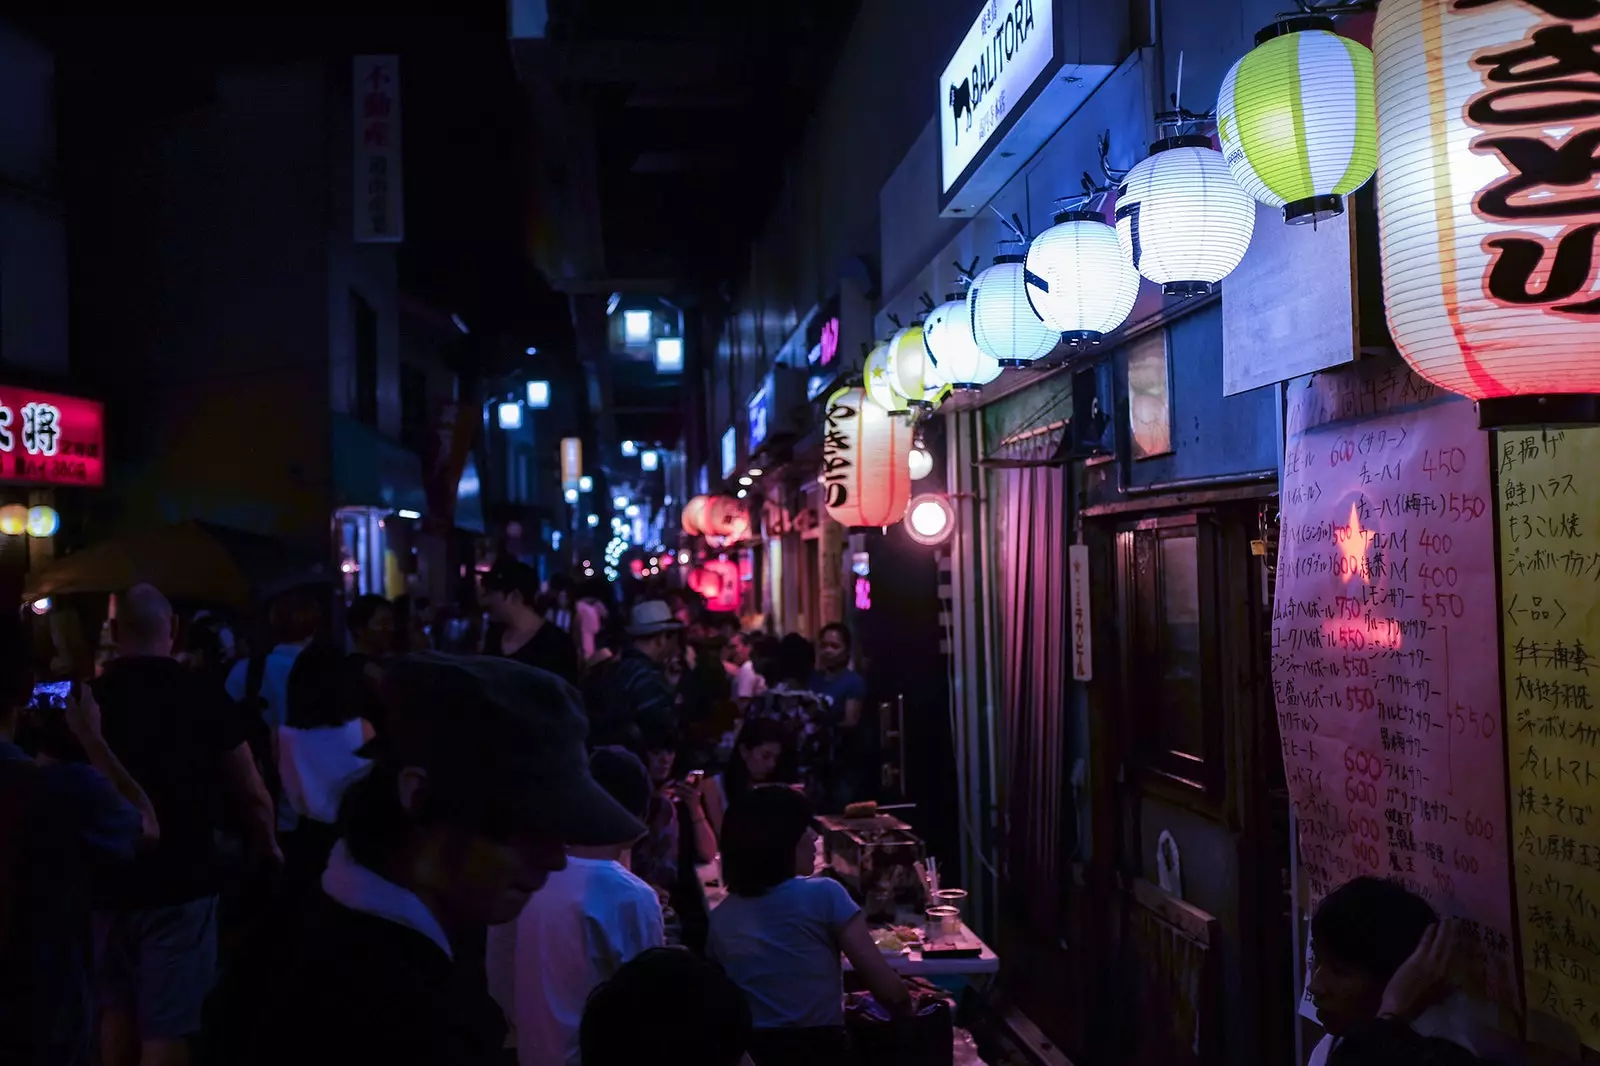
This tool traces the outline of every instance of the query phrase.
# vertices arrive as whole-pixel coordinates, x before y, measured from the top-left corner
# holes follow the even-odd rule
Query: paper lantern
[[[890,389],[911,407],[926,408],[932,405],[925,393],[937,393],[937,380],[932,390],[928,388],[928,363],[921,322],[909,327],[897,330],[888,341],[885,362]]]
[[[868,400],[862,388],[842,388],[833,393],[827,402],[822,479],[825,504],[831,517],[847,527],[885,527],[902,519],[909,499],[911,485],[909,455],[914,437],[912,427]]]
[[[1433,384],[1478,400],[1481,425],[1600,422],[1600,294],[1595,288],[1593,256],[1600,227],[1600,196],[1595,187],[1594,147],[1600,140],[1600,81],[1541,49],[1565,33],[1592,34],[1591,20],[1576,25],[1527,3],[1444,4],[1428,0],[1383,0],[1374,29],[1379,166],[1378,202],[1385,302],[1390,330],[1406,362]]]
[[[916,442],[909,454],[909,470],[911,480],[916,481],[924,479],[932,473],[934,463],[932,455],[921,442]]]
[[[728,539],[737,538],[749,529],[748,516],[744,506],[739,500],[725,496],[709,497],[701,518],[701,529],[706,536]]]
[[[1055,215],[1054,225],[1036,238],[1029,247],[1025,263],[1027,295],[1044,323],[1070,345],[1093,345],[1120,326],[1130,314],[1139,293],[1140,275],[1120,249],[1116,231],[1096,212],[1076,209]]]
[[[706,506],[709,501],[709,497],[704,495],[698,495],[691,498],[683,507],[680,522],[682,530],[688,536],[699,536],[703,534],[702,524],[704,520]]]
[[[730,560],[713,559],[690,571],[686,582],[688,587],[706,600],[706,610],[724,612],[738,611],[740,604],[740,578],[738,565]]]
[[[1184,134],[1154,143],[1149,157],[1137,164],[1120,183],[1115,214],[1117,237],[1123,254],[1144,277],[1162,286],[1163,293],[1170,296],[1206,295],[1239,264],[1247,250],[1255,219],[1255,202],[1233,179],[1222,156],[1204,136]]]
[[[886,340],[871,350],[867,356],[864,366],[865,391],[869,401],[890,414],[904,414],[909,411],[909,405],[905,398],[894,391],[891,384],[888,361],[889,355],[889,345]]]
[[[1334,34],[1332,19],[1319,16],[1287,19],[1256,34],[1257,47],[1237,61],[1223,81],[1217,105],[1217,125],[1221,149],[1233,178],[1248,195],[1268,206],[1282,208],[1285,222],[1302,224],[1330,218],[1344,211],[1344,198],[1369,180],[1377,164],[1373,55],[1362,43]]]
[[[974,391],[994,381],[1003,370],[996,359],[979,348],[973,337],[966,299],[961,294],[949,294],[943,303],[930,312],[924,324],[923,337],[931,365],[935,367],[941,380],[955,390]]]
[[[0,534],[8,536],[19,536],[25,533],[27,525],[28,513],[28,508],[20,504],[12,504],[0,507]]]
[[[38,505],[28,509],[25,525],[26,535],[36,538],[47,538],[52,536],[58,531],[60,524],[59,514],[53,507]]]
[[[1059,342],[1059,334],[1044,323],[1030,302],[1024,277],[1025,253],[1007,253],[995,257],[994,264],[975,277],[968,294],[968,310],[971,329],[977,346],[1004,367],[1028,366],[1052,352]]]

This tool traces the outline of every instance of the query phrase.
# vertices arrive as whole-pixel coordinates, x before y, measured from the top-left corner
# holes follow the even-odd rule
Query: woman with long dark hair
[[[736,739],[732,756],[725,771],[709,779],[704,786],[705,807],[713,832],[720,838],[726,811],[731,804],[755,787],[783,783],[792,777],[795,750],[792,733],[786,724],[776,718],[754,718],[746,720]]]

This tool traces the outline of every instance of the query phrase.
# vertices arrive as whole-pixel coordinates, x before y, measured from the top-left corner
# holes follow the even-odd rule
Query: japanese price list
[[[1593,651],[1600,646],[1600,483],[1593,474],[1600,454],[1600,430],[1502,432],[1495,436],[1496,506],[1500,537],[1500,572],[1509,777],[1511,791],[1510,836],[1528,1011],[1573,1028],[1584,1044],[1600,1049],[1600,712],[1588,685],[1597,669]]]
[[[1468,937],[1469,985],[1501,1003],[1515,1000],[1509,869],[1505,844],[1506,778],[1501,707],[1488,435],[1478,429],[1473,405],[1458,399],[1419,404],[1383,403],[1375,416],[1340,419],[1339,404],[1291,404],[1282,489],[1280,541],[1273,624],[1272,673],[1280,742],[1297,822],[1300,861],[1313,904],[1338,884],[1363,874],[1395,879],[1429,900],[1440,912],[1460,917]]]

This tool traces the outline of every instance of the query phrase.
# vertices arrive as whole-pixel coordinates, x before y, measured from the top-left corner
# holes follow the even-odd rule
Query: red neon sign
[[[105,478],[104,433],[104,408],[100,402],[0,384],[0,483],[30,483],[85,487],[103,487]]]

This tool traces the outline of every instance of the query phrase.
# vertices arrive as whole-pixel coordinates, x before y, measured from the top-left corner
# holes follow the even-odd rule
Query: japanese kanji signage
[[[1074,681],[1092,681],[1092,617],[1090,605],[1090,570],[1088,545],[1074,544],[1068,547],[1070,596],[1069,609],[1069,624],[1071,629],[1072,667]]]
[[[86,487],[104,486],[104,412],[100,402],[26,389],[0,385],[0,483],[23,483]]]
[[[353,190],[354,241],[360,242],[401,242],[404,230],[401,161],[401,113],[397,56],[382,56],[355,56],[353,63],[354,144]]]

